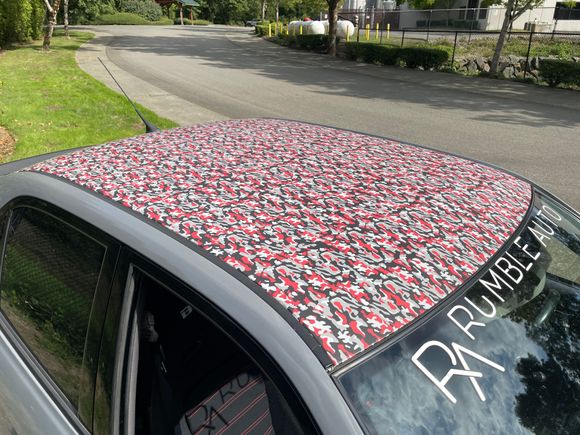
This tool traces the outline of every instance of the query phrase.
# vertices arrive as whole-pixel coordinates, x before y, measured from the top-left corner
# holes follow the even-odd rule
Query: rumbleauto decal
[[[550,239],[562,218],[556,211],[544,204],[542,208],[538,210],[520,236],[518,236],[505,254],[497,260],[484,276],[478,281],[487,293],[480,297],[486,307],[481,307],[467,297],[463,297],[460,302],[447,311],[446,316],[460,331],[477,345],[478,328],[486,328],[486,323],[475,320],[477,316],[480,320],[497,318],[497,304],[506,302],[502,294],[512,292],[515,286],[519,284],[539,260],[542,254],[541,249],[535,250],[522,240],[532,237],[542,246],[546,248],[546,241]],[[467,377],[481,401],[485,401],[486,397],[478,381],[484,377],[482,371],[473,370],[468,363],[467,357],[477,360],[500,373],[504,373],[506,368],[474,350],[454,342],[449,344],[436,340],[429,340],[420,346],[411,358],[416,367],[453,403],[457,403],[457,399],[447,387],[450,380],[456,376]],[[443,377],[439,377],[430,370],[429,360],[423,361],[421,358],[428,349],[438,349],[448,357],[451,366]],[[459,318],[458,313],[463,313],[463,317]]]

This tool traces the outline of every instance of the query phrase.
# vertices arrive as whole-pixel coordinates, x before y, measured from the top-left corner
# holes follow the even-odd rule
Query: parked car
[[[578,213],[532,183],[494,167],[438,151],[365,134],[285,120],[259,119],[218,122],[148,134],[99,146],[53,153],[0,166],[0,216],[2,232],[0,291],[0,423],[6,433],[326,433],[580,433],[580,223]]]
[[[253,19],[245,22],[245,27],[254,27],[262,22],[262,20],[258,19]]]

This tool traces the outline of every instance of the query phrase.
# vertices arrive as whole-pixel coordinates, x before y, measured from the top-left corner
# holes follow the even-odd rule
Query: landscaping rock
[[[515,68],[512,66],[506,66],[501,72],[502,76],[505,78],[511,79],[512,78],[515,76]]]
[[[479,71],[479,70],[478,66],[476,62],[472,60],[471,60],[467,63],[466,68],[467,72],[472,73]]]
[[[483,70],[484,70],[486,63],[487,65],[486,59],[480,56],[475,59],[475,63],[477,67],[480,71]]]

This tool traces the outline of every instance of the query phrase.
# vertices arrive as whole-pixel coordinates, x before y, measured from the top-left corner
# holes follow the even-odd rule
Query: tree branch
[[[44,0],[45,6],[46,4],[47,9],[51,14],[55,12],[54,11],[49,1],[50,0]]]

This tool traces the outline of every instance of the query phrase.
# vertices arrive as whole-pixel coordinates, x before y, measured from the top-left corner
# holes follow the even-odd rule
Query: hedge
[[[190,19],[184,18],[183,20],[183,24],[186,25],[190,25],[207,26],[212,23],[208,22],[210,21],[200,19],[191,21]],[[176,26],[181,24],[181,22],[180,18],[175,18],[173,22]]]
[[[417,47],[406,47],[400,49],[399,59],[403,61],[408,68],[416,68],[421,67],[425,69],[434,69],[439,68],[447,62],[449,58],[448,52],[440,49]]]
[[[259,36],[264,36],[268,35],[268,24],[264,25],[262,24],[260,25],[256,25],[255,28],[255,33]]]
[[[560,84],[580,86],[580,63],[570,61],[555,59],[541,59],[539,63],[539,74],[542,79],[548,82],[549,86],[554,87]]]
[[[285,36],[282,38],[286,38],[288,46],[292,48],[304,49],[309,50],[314,50],[318,51],[323,50],[325,51],[328,47],[329,41],[329,35],[297,35],[295,36]]]
[[[119,2],[119,6],[118,8],[119,12],[124,12],[136,14],[149,21],[159,21],[163,15],[163,11],[160,5],[153,0],[123,0]]]
[[[0,1],[0,47],[9,43],[20,42],[25,42],[33,39],[37,39],[41,36],[44,17],[44,7],[41,0],[17,0],[12,1]]]
[[[130,13],[117,13],[115,14],[108,14],[102,15],[96,18],[93,24],[106,25],[169,25],[174,24],[172,20],[166,17],[162,17],[159,21],[149,21],[138,15]]]
[[[403,63],[410,68],[414,68],[421,67],[425,69],[434,69],[442,67],[449,60],[449,55],[447,51],[439,49],[418,47],[407,47],[403,48],[397,47],[383,46],[376,44],[350,42],[346,44],[346,57],[352,60],[362,60],[368,63],[377,63],[385,65],[396,65]]]

